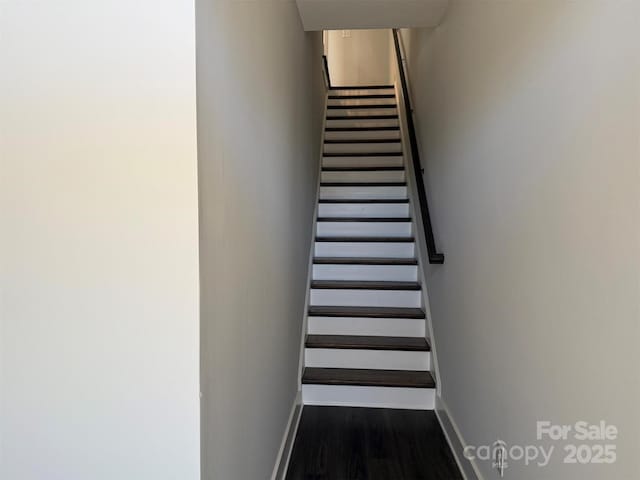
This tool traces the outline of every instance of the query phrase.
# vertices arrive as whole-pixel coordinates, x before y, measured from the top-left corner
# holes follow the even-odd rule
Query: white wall
[[[330,30],[328,34],[328,52],[327,56],[332,85],[336,86],[353,85],[378,85],[390,83],[390,66],[389,62],[390,48],[390,41],[389,30]]]
[[[199,0],[197,6],[199,169],[200,176],[202,355],[202,478],[209,480],[261,480],[271,475],[297,389],[300,340],[320,148],[323,90],[321,34],[303,32],[294,1],[271,1]]]
[[[131,2],[117,0],[106,2],[62,0],[54,2],[1,2],[0,73],[0,478],[15,480],[199,479],[198,326],[198,268],[194,22],[194,4],[167,0]]]
[[[405,31],[419,133],[428,175],[426,182],[438,244],[446,256],[446,265],[429,267],[428,282],[444,399],[467,444],[489,444],[499,438],[510,444],[536,444],[536,420],[564,423],[606,420],[619,428],[618,461],[613,465],[562,465],[562,443],[557,444],[552,465],[542,469],[511,461],[505,479],[639,479],[638,365],[640,265],[639,207],[640,113],[640,19],[637,1],[563,1],[453,1],[442,25],[434,30]],[[485,479],[499,478],[488,462],[478,462]]]

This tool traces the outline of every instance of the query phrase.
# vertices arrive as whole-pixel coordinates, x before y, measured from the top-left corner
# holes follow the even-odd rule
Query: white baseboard
[[[435,412],[448,443],[453,453],[454,457],[465,480],[485,480],[474,460],[470,460],[464,457],[463,452],[467,444],[461,434],[446,404],[440,396],[436,396],[435,403]]]
[[[302,411],[302,394],[299,390],[294,399],[287,425],[276,460],[274,468],[271,476],[271,480],[284,480],[287,470],[293,447]]]

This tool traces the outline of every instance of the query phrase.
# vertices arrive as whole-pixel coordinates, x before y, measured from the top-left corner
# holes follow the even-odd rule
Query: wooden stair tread
[[[430,351],[430,346],[424,337],[402,337],[380,336],[363,336],[341,335],[308,335],[305,344],[306,348],[344,349],[381,350],[404,351]]]
[[[409,203],[409,198],[402,198],[382,199],[378,199],[319,199],[319,203],[330,204],[339,204],[343,203],[348,204],[396,204]]]
[[[396,114],[382,114],[380,115],[370,115],[348,116],[327,116],[326,119],[329,120],[378,120],[393,119],[397,119],[400,117]]]
[[[402,150],[397,152],[327,152],[323,153],[323,157],[331,158],[332,157],[402,157],[403,155]]]
[[[411,217],[318,217],[317,220],[319,222],[367,222],[390,223],[402,223],[411,222]]]
[[[406,186],[406,182],[370,182],[364,181],[362,182],[322,182],[319,186],[332,187],[355,187],[359,186],[380,187],[402,186]]]
[[[396,98],[395,94],[363,94],[359,95],[355,94],[348,95],[329,95],[328,98],[331,99],[375,99]]]
[[[391,257],[392,258],[384,257],[313,257],[313,264],[319,264],[362,265],[417,265],[418,263],[417,259],[413,258]]]
[[[324,172],[357,172],[380,171],[404,171],[404,166],[375,166],[359,167],[345,166],[343,167],[323,167],[322,170]]]
[[[390,370],[360,369],[324,368],[306,367],[303,372],[302,383],[307,384],[338,385],[348,385],[415,388],[431,388],[435,387],[435,382],[429,371]]]
[[[394,85],[357,85],[355,86],[331,86],[329,90],[357,90],[378,89],[395,89]]]
[[[394,102],[393,104],[389,104],[371,105],[367,104],[363,105],[327,105],[327,109],[386,109],[397,108],[397,106]]]
[[[333,317],[355,317],[378,318],[401,318],[424,319],[425,315],[424,311],[419,308],[395,307],[377,307],[345,306],[310,306],[308,312],[310,316]]]
[[[412,243],[415,241],[414,237],[387,237],[383,236],[369,237],[357,237],[347,236],[335,237],[317,236],[315,239],[316,242],[349,242],[366,243],[370,242],[377,243]]]
[[[399,131],[401,127],[397,126],[362,126],[358,127],[326,127],[324,132],[335,132],[356,131],[360,132],[373,131]]]
[[[401,139],[386,139],[381,139],[325,139],[324,142],[326,144],[372,144],[397,143],[401,143]]]
[[[392,290],[415,291],[419,291],[421,287],[420,283],[416,282],[396,281],[370,281],[336,280],[311,280],[311,289],[341,289],[364,290]]]

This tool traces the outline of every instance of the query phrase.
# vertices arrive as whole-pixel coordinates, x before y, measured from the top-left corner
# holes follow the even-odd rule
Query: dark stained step
[[[319,199],[319,203],[328,204],[343,204],[341,203],[350,204],[394,204],[409,203],[409,198],[401,199],[391,198],[393,199]]]
[[[397,151],[395,152],[324,152],[322,157],[399,157],[403,156],[403,151]]]
[[[421,285],[417,282],[395,281],[353,281],[349,280],[345,281],[341,280],[313,280],[311,283],[311,289],[339,289],[362,290],[391,290],[414,291],[418,291],[421,289]]]
[[[397,126],[366,126],[362,127],[326,127],[325,132],[329,131],[330,132],[336,132],[355,131],[359,132],[376,131],[399,131],[401,127]]]
[[[429,371],[386,370],[360,369],[318,368],[306,367],[303,372],[302,383],[307,384],[338,385],[370,386],[389,387],[424,388],[431,388],[435,387],[435,382]]]
[[[404,171],[404,167],[400,166],[399,167],[393,166],[382,166],[360,167],[352,167],[346,166],[348,167],[323,167],[322,170],[327,172],[336,171],[397,171]]]
[[[344,349],[381,350],[404,351],[430,351],[430,347],[425,338],[419,337],[399,337],[377,336],[358,336],[336,335],[308,335],[305,344],[306,348]]]
[[[396,97],[395,94],[365,94],[361,95],[329,95],[328,99],[383,99],[388,98],[392,99]]]
[[[397,104],[383,104],[379,105],[328,105],[326,109],[380,109],[397,108]]]
[[[316,264],[347,265],[417,265],[418,263],[417,259],[413,258],[391,257],[313,257],[313,263]]]
[[[350,236],[334,237],[317,236],[315,239],[316,242],[355,242],[359,243],[363,242],[365,243],[369,242],[378,243],[411,243],[415,241],[414,237],[386,237],[382,236],[372,237],[354,237]]]
[[[326,144],[367,144],[390,143],[401,143],[401,139],[327,139],[323,142]]]
[[[332,86],[329,90],[354,90],[375,89],[391,89],[395,88],[394,85],[358,85],[354,86]]]
[[[372,187],[379,187],[402,186],[406,186],[406,182],[323,182],[319,185],[329,187],[355,187],[359,186]]]
[[[410,222],[412,218],[408,217],[318,217],[317,220],[319,222],[367,222],[390,223],[397,223]]]
[[[329,120],[376,120],[393,119],[397,119],[399,118],[397,114],[391,114],[389,115],[373,115],[351,116],[327,116],[326,119]]]
[[[426,318],[423,310],[419,308],[389,307],[373,307],[351,306],[310,306],[308,312],[310,316],[333,317],[354,317],[377,318],[399,318],[422,319]]]

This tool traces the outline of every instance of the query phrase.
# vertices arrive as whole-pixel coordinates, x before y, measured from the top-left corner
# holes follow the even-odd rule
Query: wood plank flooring
[[[433,411],[311,406],[304,406],[290,462],[286,480],[462,480],[461,476]]]

